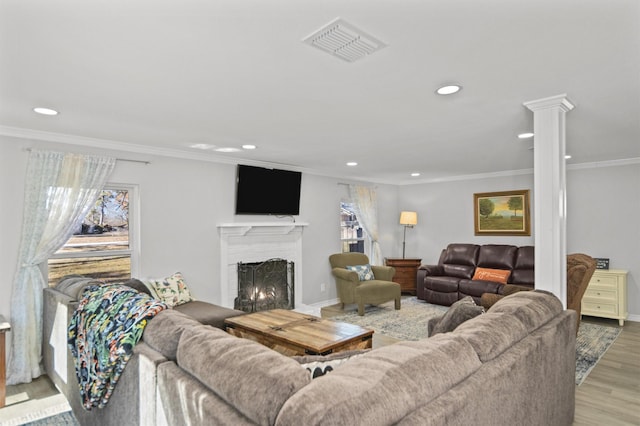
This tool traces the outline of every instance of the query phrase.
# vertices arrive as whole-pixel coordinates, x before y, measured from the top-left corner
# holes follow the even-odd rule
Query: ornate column
[[[534,219],[535,245],[535,288],[550,291],[560,299],[565,307],[567,299],[566,276],[566,182],[565,149],[566,145],[565,128],[565,114],[575,107],[568,99],[565,93],[557,96],[525,102],[524,105],[534,113]]]

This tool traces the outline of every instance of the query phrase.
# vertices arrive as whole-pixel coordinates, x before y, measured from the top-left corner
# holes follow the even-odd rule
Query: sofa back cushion
[[[177,354],[178,343],[184,330],[201,325],[198,321],[184,314],[173,309],[167,309],[157,314],[152,320],[150,320],[144,330],[142,338],[145,343],[168,359],[174,361],[176,360]]]
[[[251,421],[263,425],[273,425],[282,406],[293,394],[312,381],[309,372],[295,360],[248,339],[238,338],[218,329],[208,326],[200,325],[184,331],[178,344],[177,365],[196,378],[228,404],[234,407]]]
[[[409,342],[402,342],[379,348],[348,361],[329,374],[315,380],[292,396],[284,405],[275,425],[307,424],[312,425],[356,425],[395,424],[409,413],[435,399],[477,371],[481,364],[472,347],[462,339],[457,339],[451,334],[440,334],[432,338]]]
[[[535,281],[535,270],[534,272],[535,258],[534,256],[535,250],[534,246],[523,246],[518,248],[516,255],[514,269],[508,282],[516,284],[525,284],[533,286]]]
[[[446,253],[441,258],[444,271],[444,275],[461,278],[470,279],[473,275],[476,265],[478,256],[479,246],[472,244],[458,244],[454,243],[447,246]]]
[[[517,247],[512,245],[500,245],[488,244],[480,247],[479,252],[477,266],[484,268],[506,270],[512,270],[515,264],[517,249]]]
[[[467,340],[476,351],[480,359],[485,363],[497,357],[506,350],[549,321],[563,311],[562,304],[553,294],[542,291],[522,291],[505,297],[500,300],[489,309],[487,313],[464,323],[455,329],[454,334]]]

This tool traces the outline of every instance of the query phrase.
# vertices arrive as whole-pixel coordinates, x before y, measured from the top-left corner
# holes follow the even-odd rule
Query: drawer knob
[[[599,296],[602,294],[599,292],[596,294]]]

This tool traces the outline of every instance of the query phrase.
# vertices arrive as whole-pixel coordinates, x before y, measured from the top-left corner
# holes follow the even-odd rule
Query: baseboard
[[[640,315],[631,314],[627,317],[626,321],[639,322],[640,322]]]

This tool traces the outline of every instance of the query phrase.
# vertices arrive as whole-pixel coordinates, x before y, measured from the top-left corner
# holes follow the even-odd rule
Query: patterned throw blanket
[[[96,406],[101,408],[106,405],[125,366],[132,354],[133,348],[140,339],[148,320],[168,306],[161,302],[124,285],[95,285],[86,288],[81,301],[71,320],[68,330],[68,344],[75,361],[75,367],[83,406],[87,411]]]

